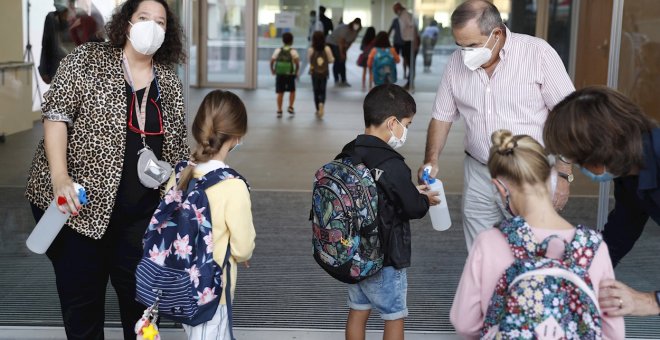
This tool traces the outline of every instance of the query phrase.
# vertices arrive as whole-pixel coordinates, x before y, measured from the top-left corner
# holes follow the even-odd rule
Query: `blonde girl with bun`
[[[551,166],[544,148],[529,135],[513,135],[509,130],[498,130],[491,135],[492,145],[487,166],[492,178],[492,182],[510,214],[515,217],[504,221],[495,228],[483,231],[477,237],[469,253],[450,313],[450,319],[458,334],[464,338],[479,338],[485,328],[491,301],[503,275],[514,262],[515,258],[506,234],[505,228],[529,231],[526,235],[532,235],[532,242],[539,245],[547,238],[555,234],[561,240],[571,242],[576,234],[577,228],[559,215],[553,206],[548,183],[551,172]],[[598,284],[601,280],[614,278],[614,273],[606,245],[603,241],[592,256],[588,274],[597,297]],[[623,339],[625,335],[624,320],[620,317],[602,316],[602,335],[606,339]],[[563,243],[556,239],[549,242],[546,257],[560,259],[564,251]]]
[[[179,189],[185,192],[191,179],[203,177],[213,171],[224,169],[228,172],[232,173],[226,161],[231,151],[240,145],[247,131],[247,115],[245,107],[240,98],[230,91],[215,90],[206,95],[201,104],[192,126],[192,134],[197,144],[192,151],[191,160],[181,174],[177,184]],[[218,265],[223,265],[228,245],[230,249],[231,274],[225,269],[222,275],[223,287],[225,286],[227,275],[231,275],[231,295],[235,290],[237,279],[237,263],[243,263],[247,268],[255,245],[255,231],[252,218],[250,194],[246,182],[238,177],[229,178],[209,187],[205,191],[208,198],[209,206],[205,208],[210,210],[212,227],[212,238],[213,258]],[[219,307],[211,320],[196,326],[183,325],[189,339],[231,339],[226,290],[223,289]],[[168,189],[175,185],[174,176],[168,184]]]

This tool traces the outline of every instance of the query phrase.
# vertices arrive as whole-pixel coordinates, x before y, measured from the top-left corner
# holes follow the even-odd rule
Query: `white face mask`
[[[150,20],[148,21],[141,21],[135,24],[128,22],[132,25],[128,39],[129,39],[134,49],[138,52],[145,55],[153,55],[161,46],[164,40],[165,34],[165,30],[154,21]]]
[[[491,50],[485,47],[488,43],[494,31],[493,29],[490,34],[487,41],[482,47],[474,48],[463,48],[461,52],[463,57],[464,64],[472,71],[473,71],[480,67],[491,59],[493,50],[499,40],[499,36],[497,39]]]
[[[360,30],[360,25],[358,24],[353,24],[353,30],[357,31]]]
[[[399,124],[404,128],[403,133],[401,138],[396,137],[393,131],[391,130],[390,129],[391,136],[388,142],[388,145],[394,149],[397,149],[403,146],[406,140],[407,136],[407,128],[396,119],[397,123]]]

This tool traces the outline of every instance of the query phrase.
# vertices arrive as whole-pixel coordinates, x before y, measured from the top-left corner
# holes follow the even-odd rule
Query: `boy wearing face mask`
[[[349,286],[348,303],[350,309],[346,327],[346,339],[364,339],[366,324],[372,308],[376,308],[385,322],[384,339],[404,339],[404,319],[408,314],[406,303],[407,287],[407,279],[406,268],[410,266],[411,250],[411,233],[409,220],[422,218],[427,212],[430,205],[439,204],[438,192],[429,192],[426,185],[415,186],[411,179],[411,171],[400,154],[396,150],[405,144],[408,128],[416,111],[415,101],[407,92],[397,85],[385,84],[376,87],[369,92],[364,102],[365,133],[359,136],[344,147],[342,153],[353,153],[358,155],[372,172],[377,184],[378,194],[378,225],[381,249],[384,255],[383,269],[374,275],[358,283]]]

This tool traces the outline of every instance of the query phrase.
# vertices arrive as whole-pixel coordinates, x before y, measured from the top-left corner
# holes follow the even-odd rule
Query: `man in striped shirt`
[[[451,18],[452,32],[457,44],[460,48],[451,55],[439,86],[428,131],[424,165],[420,169],[420,173],[425,166],[433,165],[432,176],[437,173],[438,157],[444,146],[452,123],[462,117],[466,128],[464,141],[466,157],[464,161],[463,222],[468,250],[479,231],[490,228],[508,215],[499,195],[494,189],[486,164],[488,159],[492,132],[505,128],[516,134],[527,134],[542,143],[542,130],[549,111],[566,96],[575,90],[558,54],[548,43],[541,39],[526,35],[513,33],[503,24],[499,11],[491,2],[480,0],[470,0],[460,5],[453,13]],[[559,174],[553,201],[556,209],[561,210],[568,199],[569,185],[573,178],[570,165],[557,160],[555,167]]]

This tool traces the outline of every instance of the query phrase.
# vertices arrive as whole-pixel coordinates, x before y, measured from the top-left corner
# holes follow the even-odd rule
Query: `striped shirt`
[[[507,27],[506,33],[507,39],[499,54],[500,60],[490,79],[483,67],[471,72],[464,64],[460,49],[456,50],[450,57],[437,92],[432,114],[434,119],[447,122],[453,122],[463,117],[466,128],[464,141],[465,151],[481,163],[487,163],[491,141],[491,133],[499,129],[507,129],[516,134],[527,134],[542,143],[542,131],[549,111],[558,103],[575,89],[558,54],[546,41],[535,37],[510,32]]]

